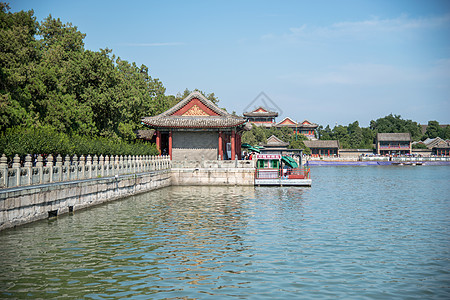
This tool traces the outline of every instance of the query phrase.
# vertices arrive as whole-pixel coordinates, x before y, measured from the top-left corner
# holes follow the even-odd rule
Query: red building
[[[247,112],[243,114],[247,121],[256,125],[261,126],[268,127],[272,127],[275,123],[275,119],[278,115],[278,113],[266,109],[260,106],[256,109],[250,112]]]
[[[411,154],[412,145],[411,142],[411,137],[410,133],[377,133],[376,140],[376,146],[377,154],[382,155],[400,155]]]
[[[236,154],[240,160],[241,152],[241,135],[245,128],[245,118],[232,115],[223,110],[206,98],[199,92],[193,92],[173,107],[162,113],[156,116],[143,118],[141,123],[155,129],[156,143],[158,148],[162,154],[168,154],[174,160],[207,160],[228,159],[235,160]]]
[[[275,125],[275,127],[279,128],[288,127],[293,129],[295,134],[296,131],[297,133],[298,134],[302,134],[308,138],[308,139],[312,140],[316,139],[315,136],[315,131],[318,126],[318,125],[307,120],[304,120],[304,121],[300,123],[295,121],[288,117],[287,117]]]

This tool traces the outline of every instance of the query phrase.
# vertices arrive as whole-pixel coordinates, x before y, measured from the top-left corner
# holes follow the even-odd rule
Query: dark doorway
[[[169,133],[161,133],[161,155],[169,155]]]

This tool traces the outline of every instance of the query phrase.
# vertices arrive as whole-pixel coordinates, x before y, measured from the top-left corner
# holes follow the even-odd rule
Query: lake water
[[[116,298],[131,299],[289,299],[293,298],[310,299],[388,299],[393,298],[450,299],[450,166],[375,167],[317,167],[312,169],[313,184],[311,188],[271,187],[170,187],[59,217],[55,220],[41,221],[0,232],[0,298],[65,298],[106,299]]]

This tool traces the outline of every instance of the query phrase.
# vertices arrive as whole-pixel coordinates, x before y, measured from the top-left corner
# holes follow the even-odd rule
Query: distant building
[[[410,133],[378,133],[376,137],[376,148],[377,154],[382,155],[402,155],[411,154],[411,137]]]
[[[260,147],[261,153],[268,154],[274,154],[289,155],[296,154],[300,155],[301,154],[303,150],[301,149],[288,149],[289,143],[283,141],[274,135],[272,135],[267,139],[266,143],[261,145],[262,147],[261,149]]]
[[[310,148],[312,157],[313,156],[339,156],[339,141],[337,140],[307,140],[303,141],[306,147]]]
[[[266,128],[272,128],[270,127],[280,128],[287,127],[293,129],[294,133],[302,134],[311,140],[316,139],[315,134],[318,125],[307,120],[300,123],[297,122],[288,117],[284,118],[281,122],[276,123],[275,120],[278,116],[278,112],[274,112],[264,108],[265,107],[259,107],[254,110],[250,112],[245,112],[243,115],[247,121],[258,126],[262,126]]]
[[[287,117],[275,125],[275,127],[280,128],[286,127],[291,128],[293,129],[294,133],[301,134],[305,136],[310,140],[314,140],[316,139],[315,134],[315,130],[317,129],[318,125],[307,120],[302,121],[304,122],[299,123],[295,121],[288,117]]]
[[[143,118],[141,123],[155,130],[156,139],[156,143],[160,153],[170,155],[171,159],[176,160],[206,160],[229,159],[234,160],[236,155],[240,158],[241,152],[241,135],[245,128],[245,118],[232,115],[221,109],[211,101],[207,99],[199,92],[193,92],[184,99],[168,110],[156,116]]]
[[[450,154],[450,141],[448,140],[444,140],[439,137],[437,137],[433,139],[428,138],[424,141],[422,143],[426,145],[428,149],[431,149],[431,154],[434,155],[439,155],[449,156]]]
[[[250,112],[247,112],[243,114],[247,121],[256,125],[261,126],[268,127],[272,127],[275,123],[275,119],[278,115],[278,113],[266,109],[260,106],[256,109]]]

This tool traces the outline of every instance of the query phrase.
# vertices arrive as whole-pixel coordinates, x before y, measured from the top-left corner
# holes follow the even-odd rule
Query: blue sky
[[[10,1],[11,11],[34,9],[37,20],[41,21],[50,14],[74,25],[86,35],[85,48],[93,50],[109,47],[117,57],[148,66],[152,77],[161,79],[169,94],[181,93],[186,88],[214,92],[220,100],[220,106],[240,114],[262,91],[283,111],[278,121],[287,116],[298,121],[306,119],[322,125],[348,124],[357,120],[365,127],[373,120],[392,113],[425,124],[430,120],[436,120],[443,124],[450,124],[450,1],[377,0],[339,1],[77,1],[17,1]]]

